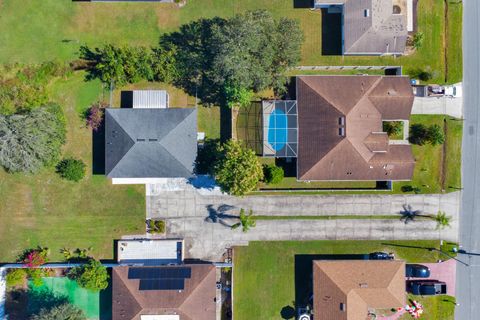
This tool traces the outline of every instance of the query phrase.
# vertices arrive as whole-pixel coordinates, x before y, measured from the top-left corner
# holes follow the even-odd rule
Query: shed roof
[[[324,320],[336,319],[341,320],[366,320],[368,313],[368,309],[387,309],[401,307],[405,304],[406,295],[405,282],[405,261],[341,260],[343,261],[313,261],[314,309],[315,319]],[[343,303],[343,310],[339,307]]]
[[[197,143],[196,139],[197,129],[197,109],[178,108],[160,109],[124,109],[108,108],[105,113],[105,170],[108,177],[113,178],[175,178],[192,176],[197,152]]]
[[[297,76],[297,91],[299,138],[297,167],[297,179],[303,180],[411,180],[415,163],[410,145],[390,145],[381,125],[383,120],[409,120],[413,101],[413,94],[407,77],[359,76]],[[343,128],[345,134],[339,134],[339,128]]]

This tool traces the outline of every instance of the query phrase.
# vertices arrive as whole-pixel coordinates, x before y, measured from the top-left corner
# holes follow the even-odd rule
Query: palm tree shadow
[[[401,218],[400,216],[400,221],[405,222],[403,223],[408,224],[409,222],[413,222],[418,217],[430,217],[427,215],[423,215],[421,210],[413,210],[411,206],[412,205],[406,204],[403,205],[403,209],[404,210],[400,211]]]
[[[214,206],[210,204],[206,206],[208,212],[208,216],[205,218],[205,222],[214,223],[218,223],[226,227],[231,228],[232,228],[232,224],[226,222],[225,220],[238,219],[240,219],[238,215],[227,214],[226,212],[231,211],[229,210],[235,209],[235,206],[228,205],[224,204],[221,205],[216,208],[214,208]]]

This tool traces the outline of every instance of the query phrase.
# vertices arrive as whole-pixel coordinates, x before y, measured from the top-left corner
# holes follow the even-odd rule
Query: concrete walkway
[[[441,96],[443,97],[415,97],[412,110],[412,114],[432,114],[449,115],[453,117],[459,118],[463,118],[463,99],[460,97],[456,98]]]
[[[459,192],[437,195],[323,195],[297,196],[256,196],[240,198],[229,196],[216,191],[206,192],[203,188],[200,192],[192,187],[179,191],[159,191],[153,186],[147,187],[147,217],[167,219],[167,236],[185,238],[187,257],[212,260],[219,260],[225,249],[235,245],[246,245],[250,241],[286,240],[355,239],[397,240],[404,239],[442,239],[452,241],[457,241],[458,211],[460,196]],[[327,220],[259,220],[256,227],[245,233],[238,229],[233,230],[219,223],[206,222],[206,218],[213,212],[221,212],[226,214],[237,215],[240,208],[252,209],[256,215],[279,216],[358,215],[387,215],[398,214],[402,209],[402,204],[412,204],[413,209],[434,214],[440,209],[453,217],[451,227],[441,231],[435,230],[436,222],[429,220],[420,220],[406,225],[396,219],[349,219]],[[226,223],[231,224],[238,222],[234,219],[225,219]]]

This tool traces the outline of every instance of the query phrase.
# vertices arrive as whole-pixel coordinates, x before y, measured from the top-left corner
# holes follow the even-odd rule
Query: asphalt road
[[[480,4],[478,0],[464,0],[463,41],[464,77],[463,81],[464,103],[464,119],[465,117],[463,144],[463,195],[461,209],[460,234],[460,242],[462,249],[473,254],[460,254],[458,258],[466,262],[470,266],[465,266],[459,263],[457,265],[457,300],[459,304],[456,309],[456,319],[465,320],[480,318],[480,124],[480,10]]]

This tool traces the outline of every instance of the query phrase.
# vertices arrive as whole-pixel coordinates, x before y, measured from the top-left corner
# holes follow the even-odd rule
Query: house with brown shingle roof
[[[216,319],[216,276],[215,267],[211,264],[187,264],[175,266],[135,267],[122,266],[113,268],[112,275],[112,318],[116,320],[211,320]]]
[[[297,181],[410,181],[414,173],[415,161],[408,139],[409,120],[413,104],[414,94],[408,77],[398,76],[357,76],[297,76],[296,81],[296,100],[271,100],[262,102],[262,115],[263,130],[262,155],[266,157],[285,158],[286,162],[296,167]],[[385,121],[403,122],[403,138],[390,139],[387,133],[382,130]]]
[[[405,261],[365,260],[340,260],[328,261],[318,260],[313,262],[313,314],[315,320],[365,320],[370,312],[395,308],[404,307],[406,300],[405,273]]]
[[[298,135],[297,180],[326,180],[330,181],[341,180],[389,181],[398,180],[410,180],[413,174],[415,163],[411,147],[407,140],[409,120],[414,98],[408,77],[388,76],[299,76],[296,80],[298,119]],[[383,129],[383,121],[403,121],[405,138],[399,141],[391,141]]]

